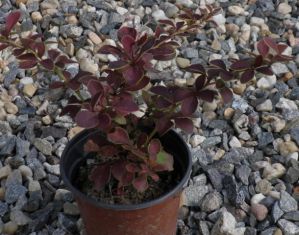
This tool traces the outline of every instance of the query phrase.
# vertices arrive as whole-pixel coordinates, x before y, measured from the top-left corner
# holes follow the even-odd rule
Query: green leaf
[[[165,169],[163,170],[172,171],[173,169],[173,156],[164,151],[160,151],[157,155],[156,162],[160,165],[162,165]]]

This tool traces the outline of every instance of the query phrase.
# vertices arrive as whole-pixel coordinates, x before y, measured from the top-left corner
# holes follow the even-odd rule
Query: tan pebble
[[[226,120],[227,118],[227,120],[232,118],[233,114],[234,116],[235,110],[232,108],[226,108],[224,112],[224,116]]]
[[[18,225],[14,222],[10,221],[6,223],[3,226],[3,234],[11,235],[16,234],[16,233],[18,229]]]
[[[286,72],[288,73],[284,74],[283,81],[287,81],[293,78],[293,74],[290,72]]]
[[[190,64],[190,60],[185,58],[179,57],[177,57],[176,60],[177,63],[180,68],[185,68],[189,66]]]
[[[81,131],[85,129],[81,127],[74,127],[70,129],[68,133],[68,138],[71,139],[77,134],[81,132]]]
[[[95,33],[91,31],[91,32],[88,33],[88,36],[92,42],[96,45],[100,44],[101,42],[102,44],[102,41],[100,37]]]
[[[52,123],[51,117],[48,115],[43,117],[42,118],[42,122],[46,125],[48,125]]]
[[[37,90],[37,87],[33,84],[26,84],[25,86],[24,84],[23,92],[26,96],[31,97],[34,95]]]
[[[18,107],[14,104],[10,102],[8,102],[4,104],[4,107],[7,113],[12,114],[16,114],[18,111]]]
[[[36,11],[34,12],[32,12],[31,17],[33,22],[40,22],[43,18],[40,12]]]
[[[78,25],[78,20],[76,16],[74,15],[70,15],[72,16],[68,16],[66,19],[67,23],[76,25],[77,23]]]

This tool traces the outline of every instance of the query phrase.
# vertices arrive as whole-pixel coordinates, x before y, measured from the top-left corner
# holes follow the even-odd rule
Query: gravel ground
[[[237,83],[231,85],[236,94],[232,103],[223,105],[220,101],[204,103],[199,107],[194,120],[196,130],[191,136],[185,136],[192,149],[193,157],[193,170],[192,177],[185,191],[184,205],[181,209],[178,224],[178,235],[253,235],[257,234],[266,235],[299,235],[299,168],[298,157],[299,135],[299,112],[298,108],[299,88],[298,82],[299,50],[299,2],[295,0],[217,0],[176,0],[171,1],[151,0],[126,0],[122,1],[106,0],[1,0],[0,5],[0,23],[4,22],[4,16],[13,9],[21,9],[23,16],[20,26],[25,33],[36,31],[42,33],[49,43],[48,48],[58,48],[80,64],[69,64],[68,70],[75,75],[79,68],[99,75],[104,62],[113,60],[115,58],[95,53],[104,44],[114,45],[116,38],[116,31],[122,25],[134,25],[141,30],[151,31],[159,19],[174,18],[180,10],[173,4],[178,3],[190,8],[196,8],[200,5],[213,4],[223,7],[223,13],[214,17],[219,26],[207,25],[204,31],[182,42],[179,57],[173,61],[156,63],[156,69],[162,72],[155,75],[154,79],[168,78],[168,82],[179,84],[190,84],[195,80],[190,74],[179,69],[198,62],[205,64],[208,60],[221,58],[226,61],[231,58],[235,58],[247,48],[253,48],[254,43],[263,36],[270,35],[289,45],[284,54],[295,56],[295,60],[285,64],[277,63],[272,66],[275,75],[259,77],[256,81],[247,86]],[[61,235],[83,233],[82,224],[76,204],[71,193],[65,189],[60,177],[59,160],[66,143],[82,129],[75,126],[69,117],[58,115],[62,106],[66,104],[64,94],[46,92],[47,85],[57,77],[41,72],[19,70],[15,60],[7,49],[0,53],[0,81],[4,81],[0,88],[0,234]]]

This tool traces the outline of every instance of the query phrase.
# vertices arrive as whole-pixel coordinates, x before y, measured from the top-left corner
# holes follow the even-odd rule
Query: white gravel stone
[[[292,8],[288,3],[284,2],[282,4],[281,2],[278,6],[277,11],[282,14],[285,15],[285,14],[289,14],[292,10]]]
[[[277,80],[275,75],[271,75],[273,76],[267,76],[260,78],[257,82],[257,87],[263,89],[269,89],[273,88],[276,83]]]
[[[257,106],[256,105],[256,110],[259,111],[264,112],[268,112],[272,111],[273,107],[272,102],[270,99],[267,99],[267,100]]]
[[[232,15],[243,15],[245,11],[242,7],[235,5],[231,6],[228,7],[228,12]]]

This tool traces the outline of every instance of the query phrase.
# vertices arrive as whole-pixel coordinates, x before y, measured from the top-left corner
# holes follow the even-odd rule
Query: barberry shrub
[[[142,32],[137,32],[135,28],[127,27],[120,28],[117,35],[118,41],[116,46],[106,45],[100,48],[99,53],[114,55],[118,60],[109,63],[101,77],[97,77],[89,72],[81,71],[74,77],[64,68],[70,63],[76,63],[58,50],[54,49],[47,50],[41,34],[32,34],[24,38],[13,31],[22,14],[18,10],[8,15],[0,37],[0,51],[9,47],[19,62],[19,69],[30,69],[36,67],[57,74],[61,80],[54,82],[50,85],[51,89],[63,88],[72,90],[73,94],[68,98],[68,104],[62,111],[61,115],[69,114],[79,126],[86,128],[99,128],[105,135],[107,140],[89,139],[84,147],[86,152],[95,152],[103,161],[91,170],[89,178],[94,184],[94,189],[100,191],[112,178],[118,182],[116,193],[123,192],[124,187],[131,185],[139,192],[145,191],[148,187],[148,178],[159,182],[159,172],[173,171],[173,156],[165,151],[158,137],[164,134],[173,127],[181,129],[187,133],[193,133],[193,123],[191,118],[198,106],[199,100],[211,102],[217,97],[221,97],[225,103],[230,102],[234,96],[228,84],[234,80],[238,80],[242,83],[246,83],[252,80],[257,72],[272,76],[271,64],[275,62],[285,62],[293,58],[282,54],[288,45],[278,44],[270,37],[264,38],[257,43],[257,54],[250,52],[246,59],[234,60],[228,65],[221,59],[211,60],[207,67],[200,64],[192,64],[183,70],[196,74],[196,80],[193,86],[180,87],[173,85],[164,85],[152,84],[147,72],[155,72],[152,60],[167,61],[174,59],[178,54],[176,49],[180,47],[178,38],[187,37],[201,28],[208,22],[212,22],[212,17],[220,11],[210,6],[204,9],[199,9],[195,12],[188,10],[183,10],[176,20],[160,20],[153,34]],[[87,87],[91,98],[83,99],[79,92],[83,85]],[[135,115],[135,111],[141,111],[143,115]],[[137,104],[137,101],[141,96],[142,102]]]

